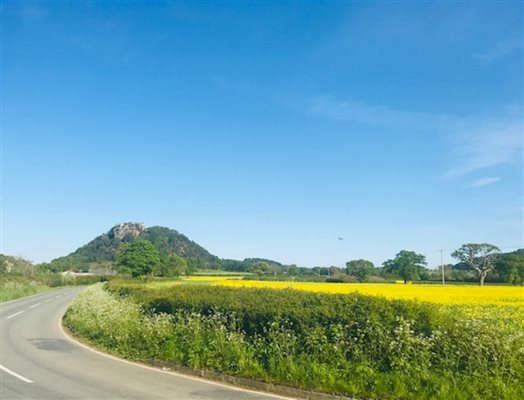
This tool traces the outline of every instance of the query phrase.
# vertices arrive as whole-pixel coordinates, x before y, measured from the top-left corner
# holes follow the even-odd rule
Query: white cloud
[[[451,129],[455,132],[453,152],[454,164],[445,174],[445,178],[454,178],[470,174],[475,171],[503,164],[513,164],[522,162],[523,154],[523,120],[517,116],[510,117],[486,118],[470,118],[464,120]]]
[[[444,179],[450,179],[468,175],[476,171],[504,164],[518,164],[522,162],[523,156],[523,137],[524,127],[521,106],[490,111],[494,114],[489,116],[483,115],[458,116],[421,112],[413,112],[398,110],[382,105],[370,105],[364,102],[351,99],[343,100],[336,99],[328,95],[321,95],[308,98],[301,102],[300,106],[308,113],[332,120],[346,121],[389,128],[409,128],[424,132],[431,132],[441,134],[451,138],[450,145],[451,164],[444,173]]]
[[[469,188],[473,188],[487,186],[497,182],[500,180],[500,177],[484,177],[475,180],[468,185],[466,186]]]
[[[367,124],[384,126],[397,127],[425,129],[429,127],[435,128],[452,123],[453,119],[446,115],[437,115],[429,113],[415,112],[409,112],[393,109],[387,106],[379,105],[370,105],[360,101],[352,100],[339,100],[327,95],[321,95],[310,98],[306,100],[306,108],[309,113],[330,119],[350,121]]]

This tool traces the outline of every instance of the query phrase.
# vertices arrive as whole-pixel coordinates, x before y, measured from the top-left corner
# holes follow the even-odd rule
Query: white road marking
[[[295,400],[297,399],[269,392],[258,391],[253,389],[248,389],[228,384],[206,379],[199,377],[177,372],[171,371],[167,369],[161,369],[120,358],[98,350],[85,344],[80,342],[65,332],[61,317],[58,321],[58,327],[62,334],[64,336],[71,342],[89,351],[110,359],[132,366],[170,375],[184,378],[190,380],[217,386],[236,391],[256,394],[283,400]]]
[[[12,314],[5,318],[8,319],[12,318],[24,312],[23,310],[21,311],[20,311],[16,313]]]
[[[27,378],[15,372],[0,364],[0,370],[2,370],[15,377],[27,383],[32,383],[34,382]]]
[[[52,298],[49,298],[44,301],[46,303],[53,300]]]
[[[41,303],[37,303],[29,307],[29,309],[32,309],[40,305],[41,305]]]

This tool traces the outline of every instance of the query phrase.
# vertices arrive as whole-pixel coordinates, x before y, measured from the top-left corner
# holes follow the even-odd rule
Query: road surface
[[[284,399],[279,396],[245,390],[192,377],[183,376],[145,367],[108,357],[90,350],[69,340],[60,327],[60,320],[68,305],[81,289],[77,288],[67,288],[0,304],[0,400],[24,400],[28,399],[43,400],[79,399],[98,400],[168,399],[173,400],[213,399],[242,400]]]

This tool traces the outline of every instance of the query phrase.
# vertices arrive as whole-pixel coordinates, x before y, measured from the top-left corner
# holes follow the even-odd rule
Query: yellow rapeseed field
[[[216,284],[223,281],[230,280],[238,280],[242,279],[242,276],[208,276],[191,276],[178,280],[159,280],[146,283],[145,286],[150,288],[167,287],[181,284],[186,283],[209,284]]]
[[[239,280],[243,278],[240,276],[226,276],[228,275],[220,276],[204,276],[196,275],[194,276],[190,276],[184,279],[186,281],[201,281],[220,282],[230,280]]]
[[[470,318],[478,318],[491,321],[499,325],[513,324],[520,329],[524,326],[524,288],[520,286],[496,286],[456,285],[424,284],[407,284],[399,283],[393,284],[357,283],[334,283],[243,280],[239,278],[227,277],[197,276],[184,279],[188,283],[203,283],[231,287],[245,287],[304,290],[304,291],[343,294],[358,292],[364,295],[380,296],[391,299],[415,300],[439,304],[443,306],[442,310],[460,314]]]
[[[214,280],[209,276],[206,280],[222,286],[237,287],[252,287],[284,289],[289,288],[314,292],[318,292],[344,294],[356,292],[366,295],[381,296],[392,299],[413,299],[442,304],[481,305],[499,305],[524,307],[524,288],[511,286],[484,286],[460,285],[416,284],[412,285],[398,284],[332,283],[300,282],[266,281],[231,280],[226,279]]]
[[[485,286],[467,285],[413,284],[409,285],[401,284],[351,283],[294,282],[284,281],[259,281],[243,280],[239,277],[217,276],[191,276],[182,280],[182,282],[199,282],[231,287],[249,287],[283,289],[289,288],[299,290],[338,294],[344,294],[356,292],[366,295],[380,296],[392,299],[414,299],[441,304],[484,305],[503,305],[524,307],[524,288],[520,286]]]

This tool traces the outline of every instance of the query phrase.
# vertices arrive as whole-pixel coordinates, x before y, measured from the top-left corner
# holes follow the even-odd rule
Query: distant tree
[[[508,253],[497,256],[494,262],[494,271],[499,275],[500,279],[506,283],[515,284],[524,284],[524,256],[519,254],[512,253]]]
[[[401,250],[394,259],[390,259],[383,263],[384,272],[396,274],[401,277],[406,284],[410,280],[418,279],[420,274],[424,269],[425,265],[427,265],[424,255],[418,254],[412,251]]]
[[[181,275],[186,273],[188,269],[188,265],[185,259],[176,255],[173,255],[166,257],[162,260],[162,264],[160,267],[160,275],[167,277],[177,277]]]
[[[329,276],[331,276],[331,277],[340,275],[342,272],[341,268],[340,268],[336,266],[330,266],[329,269]]]
[[[325,276],[329,276],[330,274],[330,268],[319,266],[313,266],[315,267],[311,268],[311,274],[314,275]]]
[[[121,272],[129,273],[134,277],[144,276],[149,275],[154,276],[158,271],[161,265],[161,261],[158,249],[148,240],[138,240],[134,242],[124,245],[119,252],[117,259]]]
[[[272,273],[273,269],[271,265],[268,262],[264,261],[256,261],[252,266],[250,272],[251,272],[256,275],[267,275],[271,273]]]
[[[243,262],[236,260],[227,259],[223,259],[222,262],[222,267],[225,271],[244,272],[247,270],[246,266]]]
[[[322,267],[318,266],[314,266],[311,270],[314,275],[321,275]]]
[[[346,263],[346,272],[348,275],[356,277],[359,282],[365,282],[370,275],[374,273],[374,264],[370,261],[362,259],[352,260]]]
[[[288,266],[288,275],[295,276],[300,274],[300,270],[298,266],[293,264]]]
[[[483,286],[485,278],[489,272],[493,269],[493,262],[497,253],[501,250],[496,245],[485,243],[469,243],[463,245],[452,253],[451,256],[466,264],[477,272],[480,278],[480,285]]]

